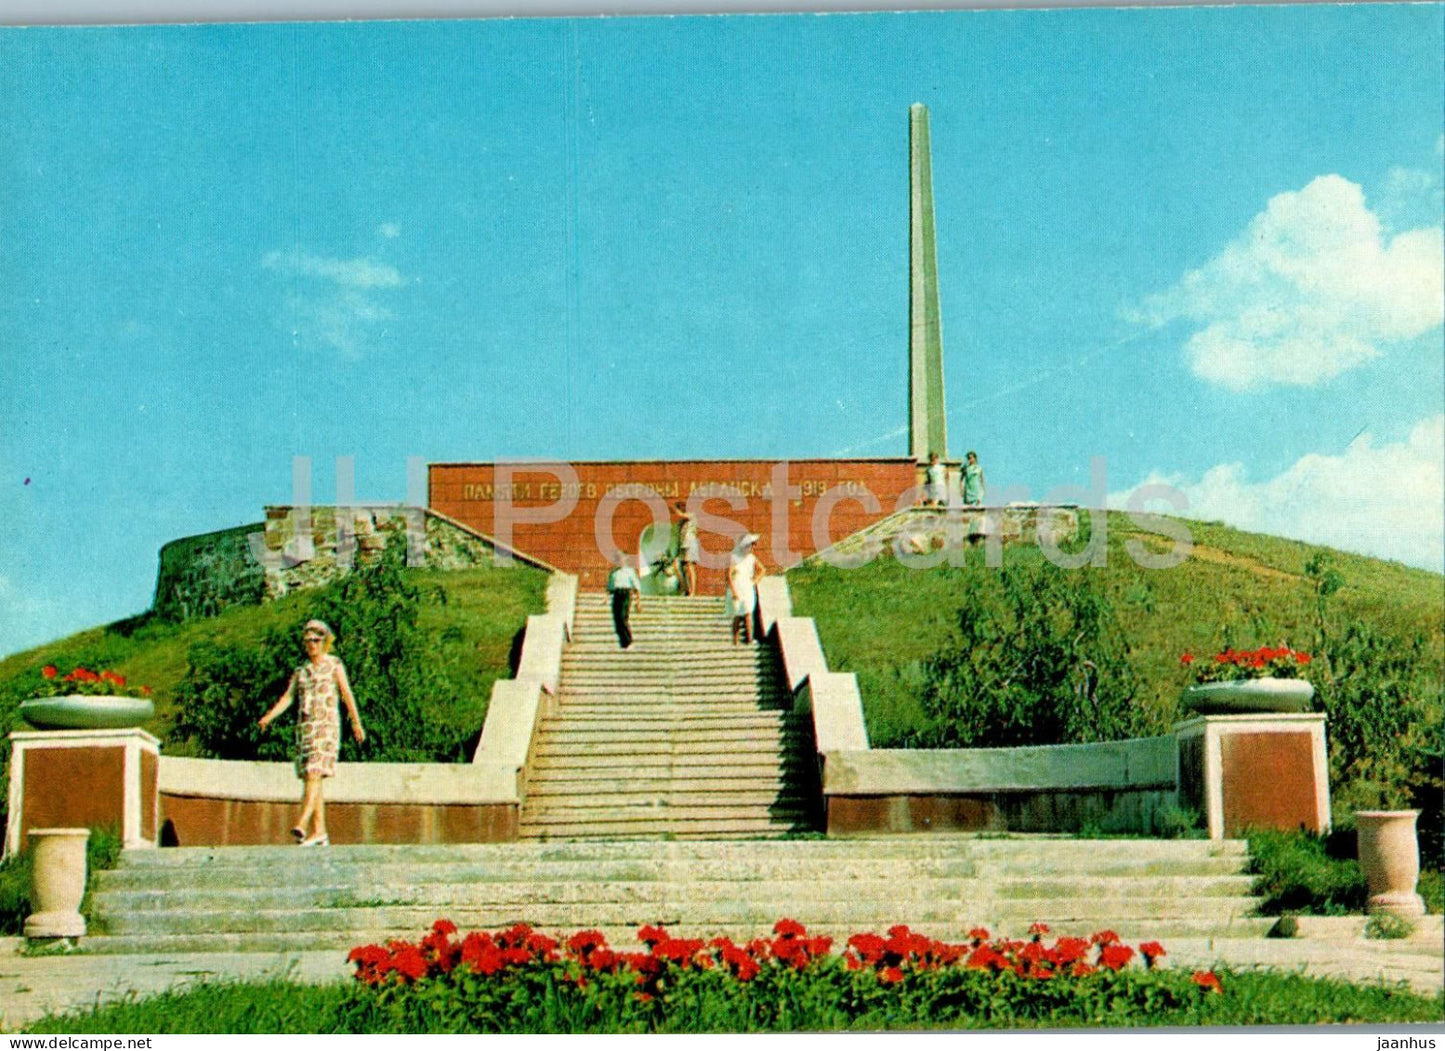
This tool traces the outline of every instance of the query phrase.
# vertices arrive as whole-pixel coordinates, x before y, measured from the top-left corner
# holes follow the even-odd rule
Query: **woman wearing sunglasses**
[[[297,769],[305,784],[301,814],[290,834],[303,846],[329,846],[322,786],[323,779],[334,776],[340,741],[340,719],[338,699],[345,703],[355,739],[359,744],[366,739],[343,663],[329,652],[334,638],[331,630],[323,621],[311,620],[303,627],[303,639],[308,661],[294,672],[281,698],[258,722],[262,730],[291,705],[293,697],[300,696],[297,728]]]

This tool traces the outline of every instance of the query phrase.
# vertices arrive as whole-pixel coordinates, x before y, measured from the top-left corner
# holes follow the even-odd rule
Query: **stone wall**
[[[408,563],[432,569],[455,570],[495,564],[494,546],[489,539],[462,525],[427,509],[397,505],[266,507],[263,554],[265,599],[272,600],[293,591],[326,585],[345,575],[351,567],[379,557],[391,536],[405,537],[408,547]],[[535,559],[517,556],[524,563],[541,567]]]
[[[353,566],[378,557],[392,535],[407,537],[415,564],[429,569],[455,570],[495,564],[495,542],[464,525],[428,509],[389,504],[356,506],[266,507],[266,522],[177,540],[162,547],[153,612],[171,621],[211,616],[230,606],[259,604],[295,591],[325,585],[342,577]],[[513,554],[516,562],[550,571],[548,565],[526,555]],[[343,540],[350,549],[349,565],[343,551]]]
[[[265,594],[265,577],[261,565],[251,556],[248,536],[262,532],[263,523],[257,523],[231,529],[179,539],[166,544],[160,549],[158,574],[152,612],[163,620],[178,621],[213,616],[229,606],[258,604]]]

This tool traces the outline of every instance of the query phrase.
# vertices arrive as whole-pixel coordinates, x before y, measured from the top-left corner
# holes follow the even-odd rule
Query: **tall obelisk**
[[[922,103],[910,106],[910,150],[911,186],[910,209],[910,456],[923,463],[935,452],[943,460],[948,460],[945,418],[940,306],[937,270],[928,111]]]

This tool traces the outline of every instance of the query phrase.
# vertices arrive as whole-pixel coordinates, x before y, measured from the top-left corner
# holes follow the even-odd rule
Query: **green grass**
[[[1188,680],[1179,655],[1215,653],[1226,627],[1239,643],[1291,641],[1299,648],[1310,649],[1314,636],[1314,592],[1302,569],[1309,557],[1325,549],[1295,541],[1238,531],[1221,525],[1190,523],[1196,553],[1174,569],[1144,569],[1131,558],[1124,544],[1133,541],[1160,548],[1123,514],[1108,514],[1108,565],[1084,569],[1108,594],[1130,646],[1129,659],[1142,684],[1138,701],[1169,721],[1176,713],[1179,693]],[[960,613],[960,574],[985,572],[983,550],[966,551],[967,566],[916,570],[884,557],[856,570],[814,565],[797,567],[786,574],[797,615],[814,617],[831,669],[857,673],[872,746],[889,747],[925,720],[919,704],[924,662],[954,634]],[[1333,609],[1395,634],[1425,633],[1437,675],[1441,673],[1445,626],[1441,610],[1442,580],[1439,575],[1361,556],[1329,552],[1347,584],[1332,600]],[[1006,561],[1041,560],[1041,552],[1031,544],[1005,547]]]
[[[893,997],[876,998],[865,1009],[795,989],[791,1012],[761,1001],[758,993],[741,983],[716,984],[677,1007],[664,1003],[658,1011],[627,1013],[624,1025],[604,1021],[608,1014],[585,1010],[562,990],[552,989],[546,998],[520,992],[479,1026],[462,1031],[604,1033],[626,1031],[694,1032],[974,1029],[978,1028],[1311,1025],[1315,1024],[1437,1022],[1445,1018],[1445,997],[1414,994],[1397,985],[1360,985],[1281,972],[1219,970],[1224,994],[1187,996],[1181,1004],[1149,991],[1156,983],[1146,974],[1121,975],[1117,994],[1104,1006],[1097,997],[1072,1008],[1066,999],[1051,995],[1051,1007],[1019,1017],[997,1011],[987,1017],[966,1014],[904,983]],[[416,1002],[416,1012],[387,1010],[370,991],[351,983],[311,986],[275,980],[250,983],[202,983],[187,989],[41,1019],[25,1031],[38,1034],[391,1033],[455,1030],[456,1015],[439,1012],[428,1026],[414,1021],[445,1009]]]
[[[187,668],[187,649],[201,639],[224,643],[258,644],[268,628],[292,622],[316,602],[323,589],[293,593],[274,602],[256,606],[230,608],[216,616],[178,624],[141,616],[90,629],[0,660],[0,727],[19,725],[15,707],[24,697],[24,684],[46,663],[75,664],[114,669],[134,683],[151,686],[157,715],[147,729],[166,741],[174,721],[174,696]],[[466,687],[459,692],[467,699],[454,716],[458,725],[480,729],[493,680],[510,675],[509,659],[514,639],[530,614],[544,611],[546,573],[518,566],[510,569],[480,568],[456,571],[413,571],[416,581],[439,586],[446,601],[425,608],[422,625],[436,632],[442,646],[442,662],[449,679]],[[166,754],[187,755],[184,743],[167,741]],[[257,698],[259,712],[265,699]]]
[[[24,920],[32,911],[31,895],[32,885],[30,852],[26,850],[0,861],[0,936],[14,936],[22,933]],[[114,828],[92,828],[86,851],[87,887],[80,909],[92,933],[102,933],[91,908],[91,889],[95,886],[95,873],[116,868],[122,848],[121,834]]]
[[[1329,838],[1299,832],[1255,831],[1249,835],[1250,870],[1256,877],[1255,892],[1262,897],[1260,911],[1267,915],[1298,913],[1313,915],[1344,915],[1362,913],[1368,896],[1364,877],[1356,860],[1337,848],[1332,852]]]

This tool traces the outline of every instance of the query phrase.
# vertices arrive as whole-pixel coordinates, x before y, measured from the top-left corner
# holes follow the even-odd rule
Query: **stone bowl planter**
[[[123,729],[141,726],[154,716],[154,705],[149,699],[135,697],[67,695],[29,700],[19,704],[20,715],[33,727],[43,730],[106,729]]]
[[[1309,711],[1314,692],[1314,685],[1303,679],[1274,678],[1261,678],[1197,684],[1186,688],[1181,698],[1185,708],[1201,714],[1289,713]]]
[[[32,899],[35,910],[24,922],[24,937],[38,939],[82,937],[86,932],[85,922],[79,911],[86,884],[86,847],[90,832],[85,828],[29,829],[28,837],[32,858]]]
[[[1398,811],[1355,811],[1358,860],[1367,882],[1369,894],[1367,911],[1371,913],[1387,913],[1408,919],[1418,918],[1426,912],[1423,901],[1416,889],[1419,873],[1419,855],[1416,825],[1420,810],[1402,810]]]

